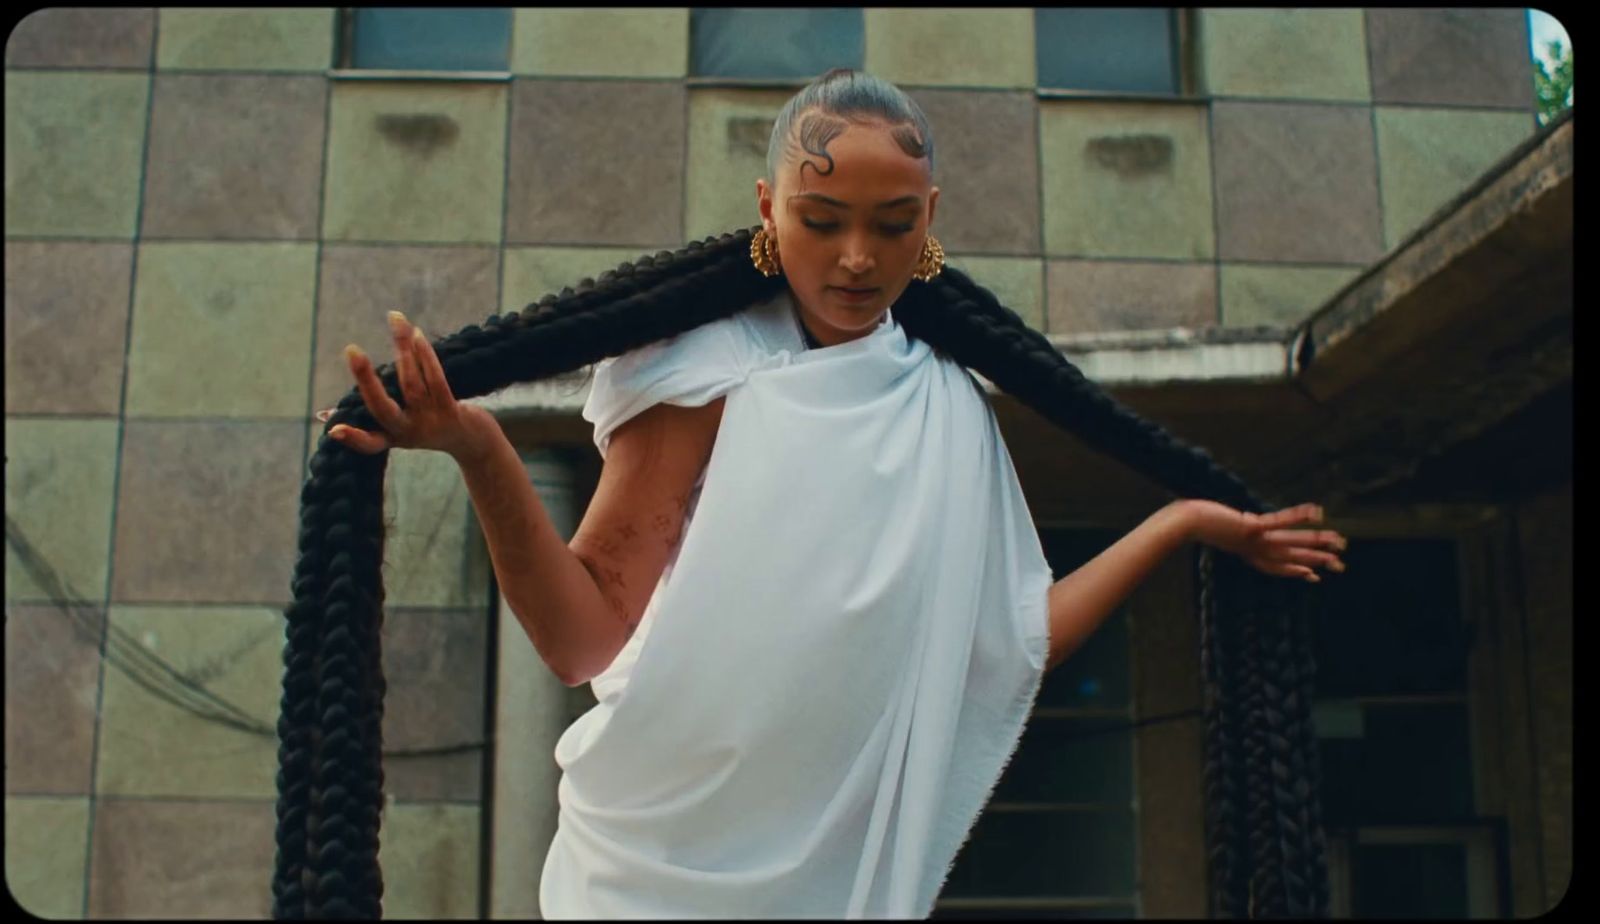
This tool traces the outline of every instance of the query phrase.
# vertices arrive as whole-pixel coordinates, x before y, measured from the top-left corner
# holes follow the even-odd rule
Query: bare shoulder
[[[618,427],[611,436],[596,492],[569,546],[589,569],[617,617],[626,623],[629,634],[637,624],[670,555],[680,539],[690,495],[709,458],[716,439],[725,399],[721,397],[705,405],[691,408],[658,403]]]

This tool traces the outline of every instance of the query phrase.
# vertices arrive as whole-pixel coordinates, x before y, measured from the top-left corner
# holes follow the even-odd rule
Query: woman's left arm
[[[1167,504],[1099,555],[1053,584],[1048,593],[1050,642],[1046,670],[1053,669],[1077,649],[1162,560],[1191,541],[1201,541],[1238,556],[1265,573],[1317,581],[1313,565],[1324,565],[1340,572],[1345,567],[1335,554],[1321,549],[1343,550],[1349,543],[1332,530],[1293,530],[1288,527],[1322,521],[1321,507],[1307,504],[1261,515],[1245,513],[1211,501],[1184,499]]]

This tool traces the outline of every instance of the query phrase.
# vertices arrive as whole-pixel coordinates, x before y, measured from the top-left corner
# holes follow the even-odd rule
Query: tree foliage
[[[1554,66],[1547,68],[1545,60],[1537,55],[1534,59],[1535,71],[1535,82],[1540,124],[1545,124],[1572,105],[1573,95],[1573,67],[1572,50],[1557,39],[1547,43],[1547,53]]]

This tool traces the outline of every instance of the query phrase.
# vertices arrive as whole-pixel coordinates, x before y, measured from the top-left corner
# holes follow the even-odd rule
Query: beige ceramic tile
[[[244,802],[102,798],[96,805],[88,916],[92,919],[210,920],[225,919],[268,919],[272,913],[271,878],[275,856],[275,812],[273,802],[264,800]]]
[[[4,383],[6,413],[115,415],[120,411],[132,266],[132,244],[12,241],[5,245]],[[96,357],[94,362],[83,362],[81,357]]]
[[[475,805],[437,803],[408,805],[402,802],[386,807],[380,831],[380,849],[385,875],[384,916],[393,919],[462,919],[478,917],[478,883],[481,858],[479,831],[481,807]]]
[[[275,731],[282,691],[284,619],[280,612],[265,607],[235,608],[114,606],[109,617],[121,664],[139,665],[134,674],[116,666],[106,671],[95,791],[103,795],[215,798],[270,798],[276,795],[277,743]],[[158,666],[162,663],[200,689],[182,687]],[[258,726],[254,731],[231,726],[228,721]],[[169,693],[165,698],[148,690],[147,684]]]
[[[420,243],[499,243],[504,209],[507,84],[345,82],[336,84],[332,92],[325,186],[323,238],[335,241],[390,241]]]
[[[317,247],[313,244],[155,243],[140,245],[129,361],[127,413],[130,417],[304,417],[306,408]]]
[[[630,263],[645,255],[665,250],[677,250],[679,246],[664,242],[654,248],[548,247],[510,248],[505,251],[504,280],[500,313],[517,313],[551,293],[559,293],[564,287],[575,287],[583,278],[595,278],[623,263]]]
[[[1206,108],[1190,104],[1119,103],[1084,101],[1052,101],[1041,105],[1045,247],[1048,255],[1066,257],[1114,256],[1195,260],[1209,259],[1215,254],[1211,172]]]
[[[1206,89],[1211,95],[1354,101],[1365,102],[1371,98],[1363,11],[1359,9],[1207,9],[1199,12],[1199,41]]]
[[[5,778],[7,795],[87,796],[89,790],[101,671],[102,607],[89,605],[22,605],[8,602],[5,613]]]
[[[1464,191],[1536,129],[1533,119],[1527,113],[1471,111],[1455,109],[1421,109],[1413,107],[1378,107],[1376,114],[1378,154],[1384,216],[1385,247],[1392,249],[1436,211]]]
[[[1224,263],[1221,268],[1222,325],[1232,327],[1266,326],[1291,327],[1298,324],[1324,305],[1339,289],[1362,271],[1361,267],[1282,267]]]
[[[871,8],[864,10],[864,70],[900,85],[1027,87],[1036,85],[1033,9],[985,8]]]
[[[87,798],[49,798],[7,797],[5,801],[5,883],[17,905],[38,918],[46,920],[82,920],[89,807]]]
[[[1047,322],[1051,334],[1062,334],[1179,328],[1200,329],[1216,324],[1215,270],[1212,263],[1180,263],[1166,262],[1054,260],[1047,263]]]
[[[1045,329],[1043,315],[1043,261],[1039,259],[960,255],[947,256],[948,264],[959,268],[981,286],[990,290],[1002,304],[1019,314],[1031,328],[1041,331]]]
[[[332,66],[336,17],[334,9],[204,9],[164,8],[159,11],[157,66],[162,69],[184,69],[323,72]]]
[[[5,80],[5,227],[7,237],[95,237],[131,240],[135,233],[150,77],[145,74],[39,73],[7,73]]]
[[[445,454],[434,452],[391,452],[385,480],[385,522],[390,523],[385,544],[383,576],[387,606],[456,607],[487,605],[491,571],[486,546],[457,462]]]
[[[520,8],[515,11],[512,57],[512,72],[526,75],[586,77],[647,77],[682,78],[687,72],[689,48],[689,8],[618,8],[562,9]]]
[[[149,68],[156,13],[154,9],[91,8],[55,8],[34,10],[18,22],[6,42],[5,67],[108,68]]]
[[[107,554],[112,524],[112,499],[116,475],[118,423],[114,420],[8,419],[5,425],[6,449],[5,494],[7,520],[15,523],[30,548],[27,557],[9,537],[6,546],[6,597],[9,602],[69,600],[99,603],[104,600],[107,577]]]
[[[766,158],[774,121],[792,93],[788,91],[764,91],[702,88],[689,91],[689,136],[685,230],[689,241],[761,224],[757,201],[756,180],[766,178]]]

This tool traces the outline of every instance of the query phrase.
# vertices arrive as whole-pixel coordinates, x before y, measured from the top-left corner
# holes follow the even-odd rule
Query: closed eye
[[[887,234],[895,236],[901,235],[911,232],[914,227],[912,223],[902,225],[886,225],[880,226],[880,230]],[[829,232],[838,229],[838,223],[814,223],[808,220],[802,219],[803,226],[819,232]]]

